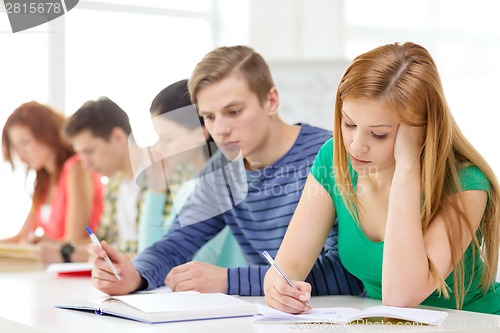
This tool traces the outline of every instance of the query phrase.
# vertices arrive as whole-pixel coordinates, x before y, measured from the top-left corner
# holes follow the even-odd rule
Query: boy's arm
[[[341,294],[350,295],[364,295],[364,287],[362,283],[348,272],[340,262],[337,246],[338,230],[337,224],[335,224],[326,241],[324,249],[316,261],[310,273],[306,279],[312,286],[312,295],[337,295]],[[264,295],[263,285],[264,277],[269,267],[268,265],[256,266],[232,268],[228,268],[228,294],[234,295],[251,296],[260,296]]]
[[[225,225],[224,221],[219,217],[214,217],[201,222],[186,226],[181,227],[178,218],[175,219],[171,228],[163,238],[136,256],[133,262],[137,270],[140,274],[147,282],[147,289],[152,289],[164,285],[165,278],[172,268],[190,261],[199,248],[216,235]]]

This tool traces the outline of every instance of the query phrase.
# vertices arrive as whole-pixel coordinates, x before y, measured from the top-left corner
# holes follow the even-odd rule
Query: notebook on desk
[[[31,244],[4,243],[0,243],[0,258],[22,259],[23,260],[34,261],[38,260],[35,254],[35,246]]]
[[[59,276],[63,277],[64,276],[75,276],[90,277],[93,266],[93,264],[89,262],[72,262],[70,263],[57,263],[51,264],[47,266],[46,271],[50,273],[55,273]]]
[[[235,297],[223,294],[217,293],[179,292],[172,292],[168,293],[140,294],[135,294],[120,296],[113,296],[95,299],[70,301],[60,302],[54,306],[58,308],[65,309],[91,311],[97,314],[110,315],[129,319],[146,323],[159,323],[226,318],[250,316],[258,313],[255,304],[247,302]]]
[[[361,310],[353,308],[338,307],[324,308],[314,308],[308,312],[296,315],[286,313],[264,305],[256,304],[256,306],[262,316],[256,322],[292,323],[311,323],[318,322],[326,324],[365,324],[369,321],[379,318],[385,318],[386,323],[389,319],[404,321],[408,321],[435,327],[441,325],[448,313],[444,311],[440,311],[416,308],[408,308],[388,306],[374,306]]]
[[[44,269],[43,263],[38,259],[35,253],[35,249],[34,245],[27,245],[4,243],[0,243],[0,272],[8,272],[31,271],[39,271]]]

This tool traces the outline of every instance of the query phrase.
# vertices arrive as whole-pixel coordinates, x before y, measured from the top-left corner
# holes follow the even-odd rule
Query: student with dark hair
[[[51,244],[56,250],[56,261],[68,261],[72,250],[77,243],[88,243],[88,237],[85,231],[85,225],[97,228],[102,210],[102,186],[98,175],[84,168],[79,158],[68,143],[64,140],[61,131],[65,119],[63,115],[42,104],[33,101],[24,104],[17,108],[9,117],[4,127],[2,135],[2,146],[4,159],[14,165],[14,155],[18,156],[27,167],[36,171],[32,206],[23,226],[18,234],[1,242],[31,242],[40,240],[32,237],[36,228],[43,228],[43,243]],[[54,261],[42,256],[41,260],[49,262]]]
[[[176,217],[177,213],[194,189],[194,181],[212,154],[210,150],[217,151],[205,127],[203,118],[198,116],[196,109],[190,100],[187,85],[187,79],[173,83],[160,91],[153,101],[150,110],[154,126],[159,138],[151,150],[159,155],[164,154],[169,156],[165,158],[164,164],[159,163],[155,166],[164,167],[165,171],[156,170],[157,176],[150,172],[147,177],[149,185],[144,197],[144,206],[140,226],[140,251],[162,238]],[[235,267],[246,264],[242,251],[227,226],[220,233],[206,244],[195,254],[193,261],[198,261],[210,263],[223,267]],[[168,216],[162,215],[163,207],[171,207]],[[168,186],[162,186],[166,183],[163,175],[167,176],[166,182]]]
[[[135,182],[129,154],[129,137],[131,130],[128,115],[115,103],[107,97],[102,97],[98,100],[87,101],[70,117],[65,126],[65,133],[76,151],[81,157],[86,166],[109,178],[104,195],[104,211],[99,228],[96,232],[99,238],[106,240],[120,250],[133,255],[137,252],[137,243],[140,212],[142,205],[142,195],[145,189],[139,187]]]

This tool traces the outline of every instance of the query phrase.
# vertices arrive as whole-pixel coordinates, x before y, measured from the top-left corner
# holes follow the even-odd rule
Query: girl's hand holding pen
[[[292,281],[295,287],[295,288],[292,287],[272,268],[267,271],[264,281],[265,298],[267,305],[281,311],[294,314],[298,314],[310,310],[309,301],[311,297],[311,286],[309,283],[301,281]]]
[[[91,256],[90,260],[93,264],[92,275],[91,281],[94,286],[101,291],[110,295],[121,295],[130,293],[138,289],[141,283],[141,278],[130,259],[127,255],[118,251],[104,241],[100,242],[101,247],[92,243],[87,246],[87,250]],[[119,281],[104,258],[107,255],[116,269],[121,279]]]

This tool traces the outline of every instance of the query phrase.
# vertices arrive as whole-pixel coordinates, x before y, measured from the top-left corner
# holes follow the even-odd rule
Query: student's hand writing
[[[87,249],[91,256],[90,260],[93,264],[91,283],[98,289],[110,295],[121,295],[130,293],[138,289],[141,283],[141,278],[138,272],[127,255],[118,251],[109,245],[105,241],[101,241],[102,249],[94,244],[88,244]],[[119,273],[121,280],[118,280],[105,261],[103,257],[107,254]]]
[[[173,291],[185,291],[192,290],[202,292],[212,292],[227,293],[228,286],[227,279],[227,269],[210,264],[201,262],[189,262],[184,264],[174,267],[165,278],[166,285]]]
[[[412,166],[419,162],[419,158],[422,150],[425,139],[425,127],[412,127],[402,124],[398,128],[394,149],[394,153],[396,164],[396,166],[401,165],[410,165]]]
[[[310,300],[311,294],[311,286],[309,283],[301,281],[292,281],[296,288],[291,287],[287,282],[272,269],[269,269],[264,280],[265,300],[268,306],[275,308],[281,311],[296,314],[301,313],[310,309],[307,302]]]

